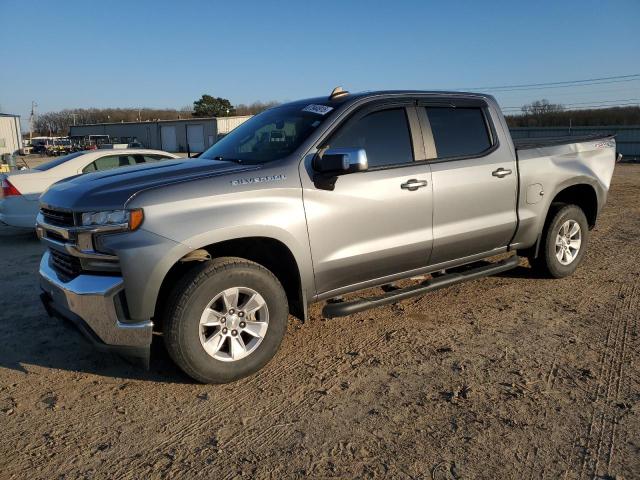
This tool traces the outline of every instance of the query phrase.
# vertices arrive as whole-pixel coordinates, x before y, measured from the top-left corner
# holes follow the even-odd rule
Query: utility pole
[[[32,105],[30,117],[30,134],[29,138],[30,142],[31,143],[34,126],[36,114],[36,110],[37,104],[35,101],[32,101]]]
[[[76,118],[78,114],[77,113],[73,113],[71,114],[73,118],[73,124],[75,127],[76,123]]]

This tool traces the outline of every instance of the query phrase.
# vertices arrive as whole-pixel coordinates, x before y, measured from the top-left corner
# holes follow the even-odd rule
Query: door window
[[[426,107],[427,114],[433,135],[438,158],[443,158],[478,155],[490,148],[491,142],[483,112],[481,108]]]
[[[395,108],[371,113],[343,127],[329,143],[330,148],[365,148],[370,168],[410,163],[414,161],[408,121],[404,108]]]

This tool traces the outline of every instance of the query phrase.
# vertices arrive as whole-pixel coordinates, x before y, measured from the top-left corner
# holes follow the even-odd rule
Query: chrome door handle
[[[428,181],[424,180],[411,179],[406,182],[402,184],[401,183],[401,188],[404,189],[411,191],[414,191],[420,188],[424,187],[428,185]]]
[[[500,178],[502,178],[512,173],[512,170],[510,169],[498,168],[498,169],[492,172],[492,176]]]

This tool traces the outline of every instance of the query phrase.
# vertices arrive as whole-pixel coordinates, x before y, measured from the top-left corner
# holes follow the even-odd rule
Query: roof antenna
[[[329,97],[329,100],[333,100],[349,94],[349,92],[345,90],[341,87],[337,85],[332,91]]]

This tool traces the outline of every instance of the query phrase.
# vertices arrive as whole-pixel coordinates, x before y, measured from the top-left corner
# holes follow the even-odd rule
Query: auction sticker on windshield
[[[334,108],[328,106],[315,104],[311,104],[302,109],[302,111],[307,112],[314,113],[322,115],[325,115],[330,112]]]

